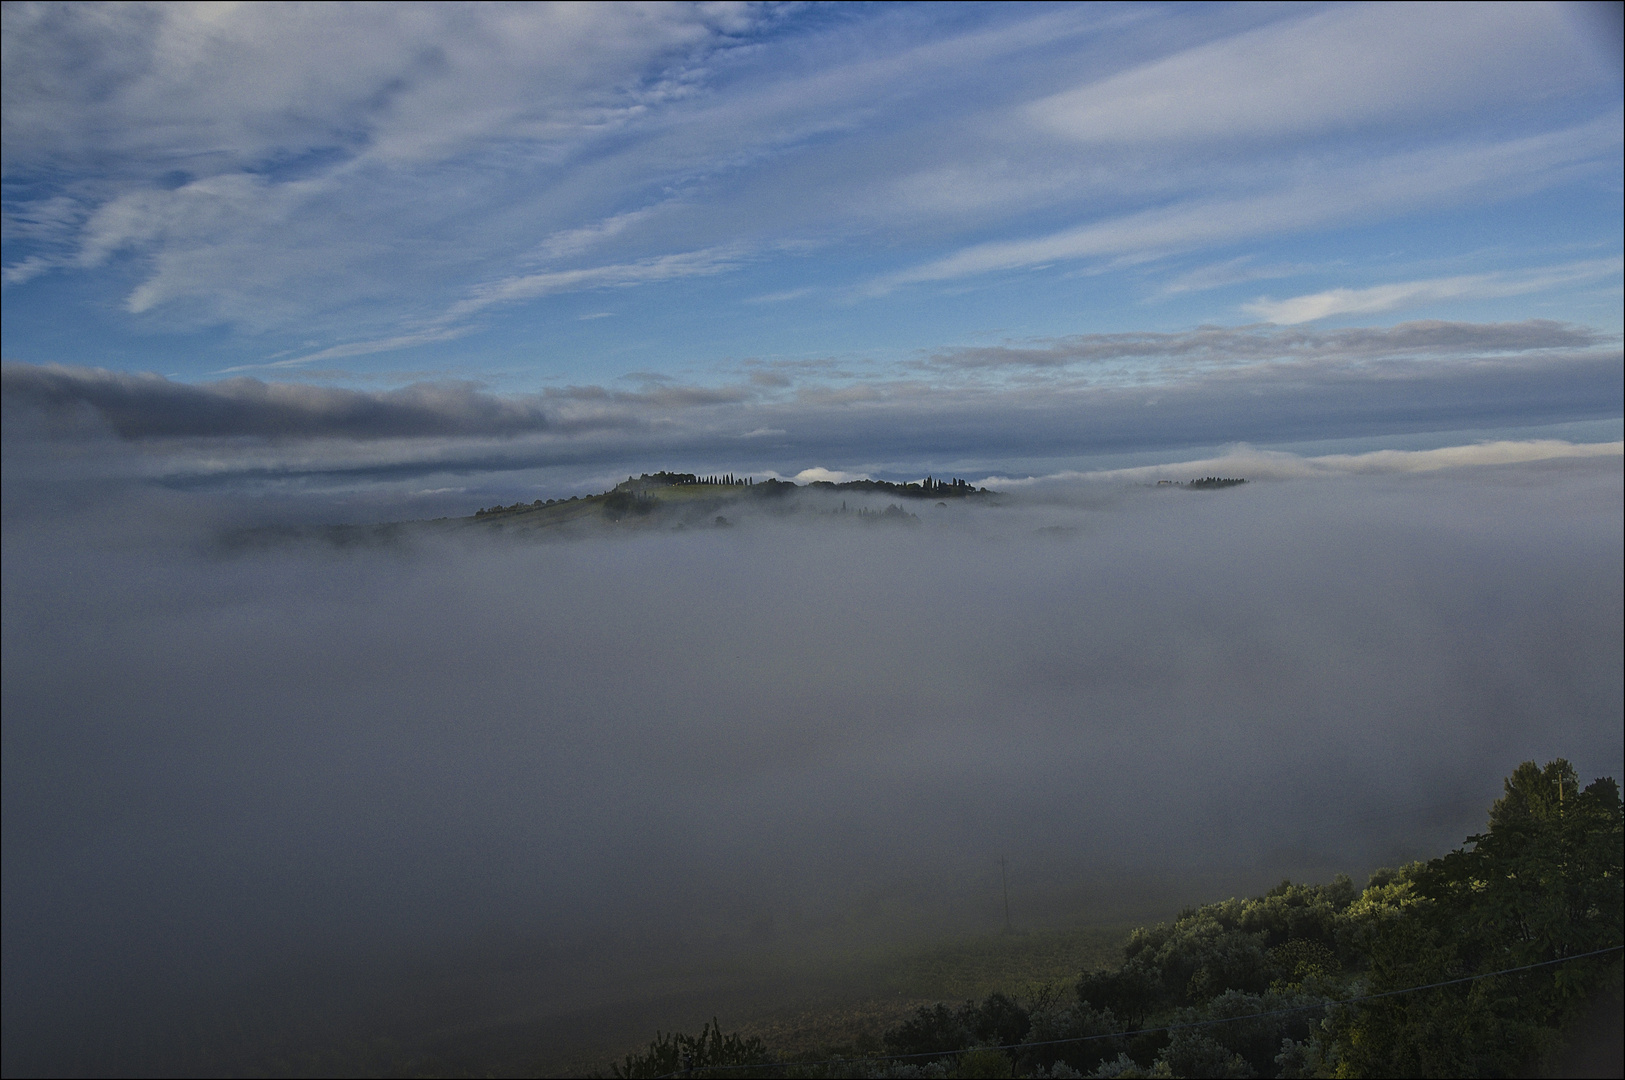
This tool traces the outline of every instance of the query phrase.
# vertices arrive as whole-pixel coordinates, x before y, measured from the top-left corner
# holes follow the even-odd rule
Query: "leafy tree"
[[[1269,1076],[1277,1073],[1282,1046],[1311,1038],[1319,1023],[1326,995],[1300,986],[1290,991],[1256,995],[1230,990],[1193,1009],[1180,1010],[1174,1023],[1193,1024],[1216,1020],[1230,1021],[1198,1027],[1189,1027],[1171,1032],[1166,1046],[1158,1053],[1159,1071],[1182,1077],[1219,1076]]]
[[[1001,992],[994,992],[985,999],[982,1004],[967,1016],[968,1025],[976,1042],[987,1045],[1009,1045],[1021,1042],[1027,1035],[1031,1026],[1029,1012],[1011,997]]]
[[[967,1022],[966,1010],[974,1010],[974,1006],[968,1002],[957,1010],[943,1004],[918,1008],[910,1018],[884,1034],[884,1043],[888,1054],[903,1056],[944,1054],[965,1049],[973,1045],[975,1038]],[[921,1056],[920,1061],[936,1060]]]
[[[899,1055],[921,1055],[918,1062],[928,1062],[956,1052],[978,1047],[988,1048],[1016,1044],[1026,1039],[1032,1026],[1029,1010],[1011,996],[995,991],[979,1004],[969,1000],[955,1010],[944,1004],[918,1008],[909,1019],[884,1034],[884,1042],[888,1053]],[[1016,1054],[1002,1054],[1006,1076]]]
[[[1125,1025],[1110,1009],[1100,1010],[1083,1001],[1047,1001],[1032,1011],[1028,1039],[1036,1043],[1052,1043],[1033,1048],[1022,1055],[1022,1061],[1034,1063],[1041,1068],[1052,1068],[1057,1062],[1077,1071],[1089,1071],[1122,1052],[1127,1044],[1123,1039],[1101,1037],[1125,1030]],[[1056,1043],[1057,1040],[1089,1040]]]
[[[953,1073],[953,1077],[980,1080],[999,1080],[1015,1076],[1012,1059],[1001,1051],[989,1048],[972,1049],[958,1056]]]
[[[1505,781],[1506,795],[1492,806],[1488,833],[1468,838],[1468,845],[1378,886],[1382,894],[1354,911],[1370,953],[1369,994],[1444,981],[1580,955],[1620,944],[1624,842],[1619,791],[1612,779],[1598,780],[1580,792],[1572,765],[1560,759],[1542,768],[1526,761]],[[1621,960],[1614,954],[1366,1002],[1338,1032],[1334,1049],[1338,1076],[1502,1076],[1515,1074],[1556,1047],[1560,1026],[1576,1017],[1592,994],[1606,988],[1618,994]]]
[[[1113,1015],[1128,1028],[1137,1028],[1143,1025],[1162,996],[1161,979],[1144,965],[1126,964],[1116,971],[1101,969],[1085,974],[1077,984],[1077,994],[1081,1004],[1105,1010],[1106,1015]]]

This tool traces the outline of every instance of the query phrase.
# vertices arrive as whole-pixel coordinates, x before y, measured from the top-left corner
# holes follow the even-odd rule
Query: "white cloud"
[[[1370,5],[1338,7],[1303,19],[1286,21],[1187,50],[1039,101],[1029,111],[1034,122],[1047,130],[1087,142],[1126,142],[1216,140],[1308,134],[1382,121],[1476,109],[1497,101],[1518,103],[1605,80],[1600,64],[1586,63],[1572,24],[1555,5]]]
[[[798,483],[826,482],[841,483],[856,480],[865,480],[871,477],[866,473],[852,473],[820,467],[815,467],[802,470],[792,478]]]
[[[779,303],[803,298],[812,294],[815,290],[809,287],[801,287],[762,295],[745,299],[745,303],[756,304]]]
[[[214,374],[228,374],[254,370],[294,368],[320,361],[375,354],[452,340],[469,333],[468,327],[445,327],[368,341],[354,342],[328,348],[308,355],[258,364],[240,365],[224,369]]]
[[[1251,256],[1242,256],[1214,264],[1198,267],[1177,276],[1162,287],[1158,292],[1161,297],[1216,289],[1247,282],[1294,276],[1314,271],[1316,267],[1300,264],[1255,265]]]
[[[562,293],[628,286],[685,277],[719,274],[736,268],[741,260],[738,251],[712,249],[665,255],[634,263],[609,265],[520,275],[477,288],[471,297],[454,305],[447,314],[447,319],[460,319],[493,305]]]
[[[9,285],[23,283],[60,265],[60,262],[41,255],[31,255],[5,268],[3,272],[4,282]]]
[[[3,125],[8,241],[50,217],[88,222],[9,267],[8,285],[56,267],[94,268],[123,253],[144,261],[146,270],[125,301],[132,315],[166,310],[178,321],[264,329],[345,307],[354,315],[368,304],[433,303],[438,289],[491,275],[490,257],[522,263],[527,247],[554,258],[580,253],[636,225],[649,211],[615,214],[585,227],[557,175],[583,148],[694,94],[716,52],[732,47],[765,13],[746,5],[197,5],[5,6]],[[39,198],[15,180],[77,175],[76,188]],[[505,220],[538,201],[552,203],[553,230],[533,217],[520,232]],[[533,191],[515,201],[511,184],[522,177]],[[370,314],[378,327],[398,312]]]
[[[1618,259],[1590,261],[1523,272],[1467,275],[1388,284],[1359,289],[1340,288],[1282,300],[1263,298],[1243,306],[1245,311],[1275,324],[1292,325],[1344,314],[1370,314],[1439,301],[1495,298],[1527,294],[1608,275],[1618,275],[1625,264]]]
[[[549,260],[566,258],[580,254],[622,234],[634,226],[648,219],[655,212],[652,207],[611,216],[593,224],[557,232],[546,238],[539,247],[539,255]]]
[[[1340,473],[1425,472],[1448,468],[1508,464],[1565,458],[1618,457],[1625,453],[1625,442],[1577,444],[1561,440],[1531,440],[1527,441],[1499,441],[1421,451],[1384,450],[1354,455],[1330,455],[1308,459],[1320,470]]]
[[[379,161],[434,161],[493,137],[556,138],[586,127],[603,128],[683,92],[707,50],[748,27],[751,13],[737,5],[587,5],[541,4],[480,8],[457,5],[195,5],[135,4],[97,7],[7,6],[5,18],[5,149],[9,171],[46,163],[70,165],[116,153],[162,167],[212,171],[334,148],[355,150]]]
[[[1147,256],[1334,224],[1347,225],[1371,218],[1466,199],[1494,199],[1543,186],[1575,170],[1615,167],[1621,137],[1618,113],[1561,131],[1519,139],[1409,152],[1346,168],[1341,162],[1332,172],[1297,177],[1293,183],[1265,193],[1226,199],[1199,198],[1182,200],[1169,207],[1128,214],[1033,238],[972,245],[944,258],[876,279],[868,289],[877,296],[905,284],[932,282],[1097,256]]]
[[[83,223],[88,209],[80,200],[63,193],[24,201],[8,201],[4,207],[3,234],[6,245],[19,241],[33,244],[36,251],[5,267],[3,277],[7,285],[20,284],[38,275],[71,263],[74,235]]]
[[[1100,369],[1125,375],[1128,382],[1143,385],[1152,373],[1168,379],[1178,373],[1314,359],[1339,363],[1414,357],[1455,358],[1558,351],[1566,353],[1595,348],[1611,339],[1589,329],[1547,320],[1494,324],[1420,320],[1385,327],[1362,327],[1315,330],[1266,325],[1235,327],[1206,326],[1187,331],[1089,334],[943,349],[918,365],[935,373],[1013,370],[1061,372],[1064,379],[1091,378]]]
[[[330,342],[418,340],[400,327],[436,334],[499,303],[723,273],[744,261],[862,244],[870,252],[958,252],[874,282],[874,290],[1082,258],[1131,258],[1541,188],[1618,152],[1618,118],[1520,141],[1509,132],[1551,129],[1555,114],[1474,132],[1480,143],[1438,147],[1440,128],[1412,132],[1413,108],[1434,117],[1491,102],[1584,92],[1593,62],[1558,15],[1523,8],[1414,13],[1407,7],[1338,8],[1317,15],[1003,8],[955,22],[927,8],[879,8],[845,20],[808,19],[772,36],[755,31],[791,19],[795,8],[718,5],[131,5],[5,6],[5,154],[9,288],[56,267],[101,272],[126,287],[125,311],[153,323],[287,332]],[[1238,165],[1212,137],[1278,138],[1354,124],[1388,124],[1385,152],[1252,153]],[[1074,225],[1012,241],[1012,223],[1040,220]],[[764,304],[810,294],[789,288],[753,299]],[[814,266],[820,296],[840,289]],[[1271,23],[1238,36],[1236,22]]]
[[[989,476],[977,485],[1016,490],[1079,482],[1112,482],[1153,483],[1160,480],[1182,481],[1210,475],[1242,477],[1252,480],[1320,478],[1339,475],[1430,472],[1443,469],[1511,464],[1570,458],[1625,457],[1625,442],[1575,443],[1563,440],[1502,440],[1416,451],[1390,450],[1308,457],[1286,452],[1261,450],[1243,445],[1217,457],[1159,465],[1095,471],[1070,471],[1030,477]]]

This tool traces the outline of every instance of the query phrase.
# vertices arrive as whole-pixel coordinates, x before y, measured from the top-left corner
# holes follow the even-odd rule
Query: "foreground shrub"
[[[743,1038],[737,1034],[723,1034],[714,1020],[706,1025],[698,1037],[677,1033],[659,1033],[643,1055],[628,1055],[622,1063],[611,1066],[614,1076],[623,1080],[646,1080],[682,1072],[691,1077],[721,1076],[742,1077],[749,1075],[746,1071],[735,1069],[714,1073],[706,1071],[712,1067],[760,1064],[769,1061],[770,1054],[760,1038]]]

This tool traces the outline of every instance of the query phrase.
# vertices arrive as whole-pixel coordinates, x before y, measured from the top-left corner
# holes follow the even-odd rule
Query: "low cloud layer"
[[[1386,450],[1307,457],[1296,454],[1237,447],[1219,457],[1121,469],[1067,472],[1038,477],[989,477],[979,483],[999,489],[1038,489],[1057,484],[1117,482],[1142,483],[1213,475],[1259,479],[1301,479],[1353,475],[1432,472],[1445,469],[1508,465],[1572,458],[1604,458],[1625,456],[1625,442],[1574,443],[1563,440],[1500,440],[1423,450]]]
[[[466,384],[413,385],[399,390],[371,392],[287,383],[269,383],[244,376],[195,386],[150,374],[132,374],[96,369],[6,364],[3,377],[6,397],[20,406],[60,412],[91,410],[122,439],[241,437],[288,439],[334,436],[353,439],[455,435],[501,435],[544,430],[548,423],[542,410],[529,400],[497,398]]]
[[[1292,359],[1348,360],[1427,356],[1452,358],[1476,353],[1499,354],[1561,349],[1576,350],[1608,343],[1610,339],[1588,328],[1533,318],[1519,323],[1472,324],[1432,320],[1403,323],[1390,327],[1357,327],[1316,332],[1269,325],[1245,327],[1202,327],[1191,331],[1076,335],[1028,345],[996,345],[945,350],[932,357],[932,364],[950,368],[1056,367],[1133,361],[1240,363]]]
[[[918,525],[869,525],[841,515],[732,515],[734,527],[514,544],[489,536],[345,550],[298,544],[211,555],[219,501],[147,489],[87,491],[50,515],[7,514],[4,569],[4,969],[7,1071],[173,1064],[201,1001],[236,986],[261,1025],[282,1024],[243,987],[272,974],[352,1004],[373,974],[501,955],[463,1003],[469,1021],[579,1007],[580,995],[646,986],[644,962],[618,984],[614,959],[883,938],[900,930],[997,928],[996,859],[1009,856],[1016,914],[1031,925],[1072,912],[1066,897],[1145,875],[1319,876],[1437,852],[1477,826],[1504,773],[1524,758],[1570,757],[1587,776],[1621,771],[1622,470],[1618,454],[1404,474],[1314,475],[1208,493],[1095,481],[985,504],[918,505]]]
[[[793,476],[810,464],[852,475],[991,474],[1013,460],[1059,460],[1194,447],[1538,425],[1617,418],[1624,387],[1618,341],[1585,327],[1535,320],[1504,325],[1428,322],[1326,331],[1260,326],[1161,333],[1094,335],[948,350],[921,361],[910,379],[824,365],[751,363],[704,383],[640,376],[613,386],[588,384],[506,395],[466,383],[424,383],[378,392],[243,378],[197,384],[92,369],[8,364],[3,371],[7,453],[79,475],[142,476],[225,486],[275,482],[457,486],[459,477],[515,477],[537,470],[560,470],[585,482],[661,467]]]

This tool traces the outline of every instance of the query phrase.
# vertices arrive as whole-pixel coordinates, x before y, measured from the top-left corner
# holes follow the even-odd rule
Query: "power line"
[[[861,1058],[836,1058],[812,1062],[766,1062],[742,1065],[719,1065],[691,1066],[675,1072],[662,1075],[659,1080],[685,1076],[696,1071],[729,1071],[794,1066],[804,1068],[852,1062],[856,1060],[887,1061],[951,1056],[982,1049],[1017,1050],[1192,1029],[1245,1020],[1264,1018],[1359,1003],[1532,970],[1575,960],[1621,951],[1625,944],[1522,966],[1356,997],[1249,1014],[1081,1037],[905,1054],[865,1055]]]

